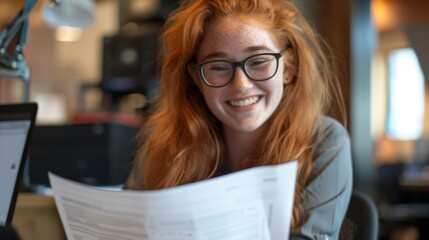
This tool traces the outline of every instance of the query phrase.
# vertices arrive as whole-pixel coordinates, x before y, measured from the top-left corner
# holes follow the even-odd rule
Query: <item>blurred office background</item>
[[[429,132],[427,87],[429,70],[429,0],[295,0],[296,4],[332,47],[340,70],[341,88],[344,96],[347,118],[347,128],[351,134],[354,169],[354,187],[371,195],[376,203],[380,214],[380,239],[428,239],[426,227],[429,222]],[[35,131],[33,154],[43,159],[59,157],[51,149],[61,149],[58,154],[74,150],[66,149],[70,144],[65,140],[63,145],[57,147],[52,139],[63,137],[72,142],[81,140],[103,153],[85,150],[88,154],[66,160],[73,161],[75,172],[83,171],[82,176],[68,176],[93,185],[120,183],[126,174],[126,168],[120,176],[113,174],[106,176],[94,172],[94,166],[85,159],[103,155],[104,164],[117,167],[118,161],[129,161],[118,158],[125,153],[133,155],[128,142],[144,122],[144,115],[157,89],[157,55],[159,34],[166,16],[178,5],[176,0],[96,0],[96,22],[85,29],[61,28],[52,28],[41,19],[41,7],[48,0],[41,0],[30,15],[28,38],[24,53],[31,71],[30,100],[39,102],[38,127]],[[23,101],[23,81],[0,78],[0,103]],[[24,0],[0,0],[0,30],[10,21],[23,5]],[[35,183],[44,183],[43,169],[31,169]],[[122,148],[108,153],[113,143],[108,139],[123,139],[116,145]],[[332,115],[339,118],[338,109],[333,109]],[[43,144],[53,146],[45,150]]]

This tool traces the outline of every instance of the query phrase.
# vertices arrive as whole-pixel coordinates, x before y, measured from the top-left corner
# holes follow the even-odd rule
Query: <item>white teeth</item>
[[[236,101],[229,101],[230,105],[234,106],[235,107],[245,107],[253,104],[257,102],[259,98],[258,96],[253,96],[255,97],[251,97],[244,100]]]

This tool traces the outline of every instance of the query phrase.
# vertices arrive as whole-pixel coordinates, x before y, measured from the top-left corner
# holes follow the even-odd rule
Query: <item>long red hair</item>
[[[316,124],[318,118],[327,112],[332,96],[338,96],[337,79],[333,71],[331,60],[332,55],[292,3],[286,0],[197,0],[195,1],[183,1],[180,7],[168,18],[163,35],[163,57],[159,93],[156,99],[154,112],[145,124],[139,136],[141,146],[138,151],[130,177],[131,181],[128,187],[139,189],[160,189],[203,180],[212,177],[218,170],[223,154],[224,144],[221,124],[208,109],[201,93],[187,71],[187,65],[194,60],[195,54],[204,35],[206,27],[214,18],[230,16],[236,14],[258,19],[278,43],[288,49],[284,59],[285,66],[294,69],[295,75],[292,83],[285,86],[283,98],[277,110],[263,127],[265,133],[250,154],[240,162],[239,170],[262,165],[271,165],[298,160],[298,174],[292,220],[292,228],[299,226],[303,191],[309,179],[312,165],[314,145],[320,130],[320,124]]]

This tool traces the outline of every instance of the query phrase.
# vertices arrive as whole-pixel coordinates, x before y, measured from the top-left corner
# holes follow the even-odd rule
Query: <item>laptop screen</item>
[[[11,225],[12,217],[14,211],[17,194],[19,190],[23,169],[27,155],[28,143],[34,124],[37,107],[36,103],[24,103],[26,104],[4,105],[0,105],[0,225]]]

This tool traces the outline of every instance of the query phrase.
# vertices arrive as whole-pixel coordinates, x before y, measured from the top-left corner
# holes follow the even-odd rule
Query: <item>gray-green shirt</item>
[[[315,152],[315,158],[312,168],[312,178],[307,186],[304,190],[303,195],[305,200],[302,206],[304,211],[303,224],[296,229],[292,230],[290,239],[338,239],[341,225],[348,207],[352,190],[352,162],[351,157],[350,142],[348,134],[341,124],[329,117],[324,117],[322,120],[324,126],[324,130],[319,139]]]

